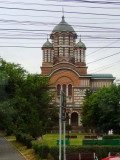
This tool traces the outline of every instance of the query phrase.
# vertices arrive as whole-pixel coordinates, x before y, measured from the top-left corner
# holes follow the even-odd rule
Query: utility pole
[[[63,128],[63,140],[64,144],[63,155],[64,160],[66,160],[66,144],[65,140],[66,130],[66,96],[63,92],[63,97],[62,110],[62,114]]]
[[[62,100],[63,102],[62,97],[62,90],[60,90],[60,101],[59,114],[59,160],[61,160],[61,154],[62,156],[61,149],[61,144],[62,130]]]
[[[60,95],[60,101],[59,116],[59,160],[61,160],[62,155],[61,148],[62,145],[61,144],[62,130],[62,124],[63,126],[63,142],[64,146],[63,155],[64,160],[66,160],[66,143],[65,139],[66,129],[66,96],[64,92],[63,92],[61,88]]]

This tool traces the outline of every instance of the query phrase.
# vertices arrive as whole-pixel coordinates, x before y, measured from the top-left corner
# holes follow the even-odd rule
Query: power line
[[[120,2],[110,2],[106,1],[108,2],[104,1],[94,1],[80,0],[68,0],[68,1],[72,2],[76,2],[74,1],[81,3],[87,3],[100,4],[106,4],[111,5],[109,4],[116,5],[120,5]],[[54,1],[59,2],[57,1],[62,2],[66,0],[49,0],[50,1]],[[49,1],[47,0],[45,0],[47,1]]]
[[[55,10],[47,10],[43,9],[45,10],[35,9],[29,8],[25,8],[11,7],[0,7],[2,9],[16,10],[29,11],[42,12],[50,12],[57,13],[61,13],[61,11]],[[88,15],[92,15],[99,16],[97,15],[101,16],[99,15],[104,16],[112,16],[115,17],[113,16],[117,17],[115,16],[119,17],[120,15],[118,14],[103,14],[95,13],[91,13],[87,12],[89,13],[83,12],[85,13],[81,12],[71,12],[65,11],[65,13],[72,14],[81,14]]]
[[[15,45],[17,46],[13,45],[0,45],[1,48],[13,48],[11,47],[16,48],[41,48],[43,46],[25,46]],[[109,47],[109,49],[114,48],[119,49],[120,47]],[[89,47],[89,46],[86,48],[100,48],[98,47]],[[33,39],[36,40],[38,39]],[[97,59],[96,61],[98,61]],[[91,61],[90,63],[92,63]],[[1,38],[1,37],[0,36],[0,38]],[[31,41],[31,38],[30,39]],[[40,42],[40,44],[41,44],[41,43]],[[104,59],[104,58],[103,57],[103,59]],[[89,63],[88,62],[88,64],[89,64]]]
[[[0,3],[4,4],[8,3],[6,4],[17,4],[21,5],[19,4],[24,5],[30,5],[34,6],[32,5],[42,6],[40,5],[45,6],[53,6],[57,7],[55,6],[64,7],[62,6],[66,7],[70,7],[75,8],[73,7],[78,8],[79,7],[84,8],[82,7],[86,8],[90,8],[94,9],[92,8],[97,9],[95,8],[104,9],[120,9],[120,8],[116,7],[108,7],[110,8],[106,7],[95,7],[87,6],[73,5],[67,5],[63,4],[65,5],[51,4],[46,4],[36,3],[32,3],[18,2],[13,2],[5,1],[1,1]]]
[[[113,67],[113,64],[118,64],[120,61],[120,60],[115,62],[114,62],[104,66],[100,67],[97,68],[89,71],[90,72],[94,71],[97,72],[101,71],[102,70],[108,69],[109,67]]]
[[[54,15],[50,16],[42,16],[44,15],[37,16],[33,15],[29,15],[23,14],[25,15],[21,14],[15,14],[17,15],[13,14],[0,14],[1,15],[8,16],[17,17],[21,16],[21,17],[25,16],[23,17],[28,17],[41,18],[39,17],[46,18],[54,18],[58,19],[59,18],[60,19],[62,17],[56,16],[52,16]],[[89,18],[83,17],[85,18],[81,17],[79,18],[82,19],[86,20],[85,19],[87,20],[92,20],[90,19],[95,20],[95,19],[100,20],[100,19],[103,20],[114,20],[112,21],[117,20],[119,21],[119,19],[114,18],[116,19],[108,18],[103,18],[105,17],[99,18],[101,17],[93,18],[94,17]],[[78,19],[78,17],[72,17],[74,16],[70,17],[72,16],[67,16],[67,19],[72,19],[70,18],[76,19],[74,18]]]
[[[104,47],[104,48],[100,48],[95,51],[92,52],[87,55],[88,56],[93,54],[99,51],[100,50],[105,48],[106,47],[107,47],[117,42],[118,42],[118,40],[116,41],[111,43],[105,46]]]
[[[117,53],[104,57],[94,61],[87,63],[88,64],[89,64],[100,61],[101,60],[114,56],[120,54],[120,52],[117,52]]]
[[[0,22],[3,23],[10,23],[8,24],[13,23],[25,25],[27,24],[30,25],[36,25],[34,26],[39,25],[48,25],[51,26],[49,25],[54,26],[58,24],[56,23],[52,23],[48,22],[50,23],[46,22],[34,21],[25,21],[11,20],[0,19]],[[89,28],[104,29],[114,29],[119,30],[119,28],[114,28],[106,27],[90,26],[80,25],[83,24],[101,24],[99,23],[76,23],[78,24],[74,23],[75,24],[71,26],[79,28],[83,27],[86,28],[88,27]],[[108,22],[105,23],[110,24]],[[115,24],[115,22],[112,23]]]

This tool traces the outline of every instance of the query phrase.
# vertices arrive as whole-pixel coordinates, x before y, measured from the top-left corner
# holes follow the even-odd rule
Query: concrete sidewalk
[[[26,160],[15,148],[10,145],[4,137],[0,134],[0,160]]]

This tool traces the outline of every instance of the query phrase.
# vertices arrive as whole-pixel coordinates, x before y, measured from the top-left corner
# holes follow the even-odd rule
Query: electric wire
[[[88,8],[97,9],[95,8],[99,9],[97,8],[102,9],[116,9],[114,10],[119,9],[120,9],[120,8],[116,7],[108,7],[110,8],[106,7],[100,7],[88,6],[74,5],[67,5],[63,4],[65,5],[55,4],[48,4],[36,3],[32,3],[18,2],[13,2],[5,1],[1,1],[0,3],[4,4],[8,3],[6,4],[11,4],[24,5],[28,5],[26,6],[30,5],[34,6],[32,5],[42,6],[40,5],[45,6],[50,6],[54,7],[52,6],[58,7],[56,6],[60,7],[64,7],[62,6],[66,7],[70,7],[75,8],[73,7],[77,8],[75,7],[79,8],[77,7],[83,8],[81,7]]]
[[[9,37],[2,36],[1,35],[1,39],[22,39],[22,37],[18,37],[20,36],[23,36],[23,38],[23,39],[34,40],[43,40],[47,38],[43,37],[48,34],[47,32],[51,33],[51,31],[50,29],[46,29],[42,30],[41,29],[36,31],[36,29],[21,29],[23,28],[16,30],[15,31],[13,27],[12,30],[7,30],[7,27],[6,30],[0,30],[0,31],[15,32],[24,32],[24,35],[13,35],[9,35]],[[78,30],[75,32],[82,33],[80,32],[91,33],[117,33],[119,32],[119,28],[111,27],[106,27],[90,26],[82,25],[80,26],[79,24],[77,25],[76,26],[74,22],[74,27],[77,27],[82,29],[82,27],[86,29],[85,30]],[[96,39],[98,41],[102,41],[103,39],[107,41],[108,42],[110,40],[117,39],[115,38],[119,39],[119,35],[114,37],[112,35],[110,38],[110,34],[107,36],[93,36],[88,35],[83,37],[84,40],[88,40],[92,41]],[[30,23],[31,23],[36,26],[39,24],[39,26],[46,25],[48,25],[50,28],[50,25],[56,25],[56,23],[51,23],[46,24],[41,22],[41,24],[38,22],[40,21],[33,22],[29,21],[24,22],[20,22],[20,23],[16,21],[16,24],[25,23],[29,23],[26,25],[30,25]],[[120,20],[116,18],[120,16],[119,14],[106,14],[90,13],[92,14],[87,13],[86,14],[93,15],[106,16],[113,17],[114,15],[115,19],[112,18],[107,18],[110,20]],[[12,47],[29,48],[41,48],[41,46],[30,46],[22,45],[24,46],[16,45],[9,45],[3,46],[1,45],[0,47]],[[120,48],[118,45],[118,47],[116,46],[110,47],[107,45],[104,47],[86,47],[89,48],[97,48],[101,49],[108,48],[108,49],[113,48]],[[88,64],[96,62],[101,60],[104,59],[108,58],[115,55],[119,54],[119,52],[112,55],[110,55],[106,57],[101,58],[89,63]],[[41,36],[37,34],[37,37],[31,37],[29,36],[35,36],[34,33],[38,34],[39,33],[37,32],[41,32],[41,34],[45,35],[41,38]],[[10,24],[11,23],[10,20],[6,20],[6,24]],[[106,19],[103,17],[104,18],[97,17],[99,18],[91,18],[94,19]],[[77,12],[75,13],[80,14],[84,15],[83,14],[85,13]],[[68,12],[69,14],[73,14],[74,12]],[[25,33],[29,33],[31,35],[25,35]],[[95,5],[96,4],[101,1],[96,1]],[[50,11],[44,10],[41,11],[49,12]],[[49,10],[53,13],[56,12],[56,10],[52,12],[53,11]],[[53,16],[51,17],[53,18],[59,18],[57,17]],[[88,3],[90,2],[84,1],[84,3]],[[43,16],[44,17],[50,17],[52,16]],[[101,6],[101,9],[105,9],[104,7],[102,8]],[[57,11],[57,12],[61,13],[61,11]],[[98,51],[100,51],[98,50],[96,51],[94,51],[94,53]],[[115,3],[114,2],[115,5],[119,3]],[[26,11],[26,8],[23,8],[23,10],[25,9]],[[35,9],[31,10],[29,11],[35,11],[33,10]],[[22,16],[24,17],[24,15],[19,15]],[[15,36],[14,37],[10,37],[10,36]],[[113,4],[113,3],[109,3],[109,4]],[[86,18],[84,19],[88,19],[90,18]],[[86,28],[88,28],[91,30],[89,30]],[[36,38],[39,36],[40,36],[39,38]],[[94,29],[95,30],[92,30],[90,29]],[[2,21],[5,22],[5,20]],[[24,36],[28,36],[26,37],[24,37]],[[11,8],[13,7],[8,7]],[[32,16],[35,17],[37,16]],[[113,23],[115,24],[114,21]],[[102,3],[98,3],[100,4]],[[105,2],[104,4],[106,4]],[[67,13],[66,11],[65,13]],[[37,17],[39,17],[38,15]],[[76,18],[78,18],[77,16]],[[90,24],[89,22],[88,24]],[[15,23],[15,20],[14,21]],[[111,23],[112,25],[112,22]]]
[[[60,13],[62,12],[57,10],[53,10],[39,9],[25,8],[11,7],[0,7],[0,9],[13,10],[29,11],[42,12],[51,12],[56,13]],[[113,16],[117,17],[120,17],[120,15],[118,14],[104,14],[100,13],[102,14],[98,13],[84,12],[74,12],[70,11],[72,12],[66,11],[65,12],[65,13],[70,14],[80,14],[81,16],[81,14],[85,15],[89,15],[102,16],[110,16],[115,17]]]
[[[118,52],[113,54],[112,54],[108,56],[98,59],[88,63],[86,64],[89,64],[97,62],[110,57],[120,54],[120,52]]]

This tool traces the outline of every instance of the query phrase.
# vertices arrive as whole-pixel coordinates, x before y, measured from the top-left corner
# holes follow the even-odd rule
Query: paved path
[[[22,156],[15,148],[10,145],[4,137],[0,134],[0,160],[25,160],[24,156],[23,158]]]

